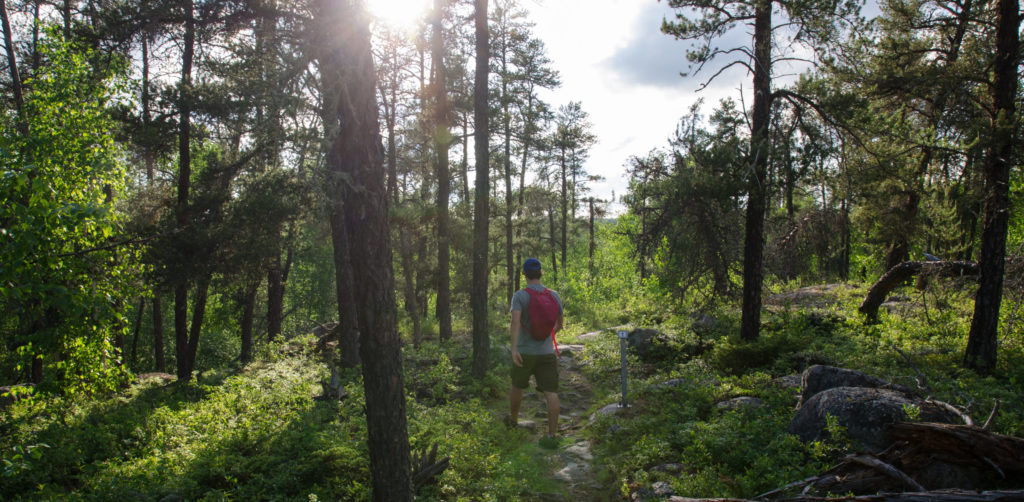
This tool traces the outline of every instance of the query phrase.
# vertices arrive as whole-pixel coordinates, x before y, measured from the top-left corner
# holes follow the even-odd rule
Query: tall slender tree
[[[179,141],[177,184],[176,219],[179,228],[187,227],[190,219],[189,210],[189,196],[191,180],[191,103],[193,60],[195,52],[195,29],[194,8],[192,0],[182,0],[182,7],[184,14],[184,35],[178,99],[179,125],[178,137]],[[191,345],[187,318],[189,282],[182,276],[174,286],[174,318],[176,350],[177,375],[180,382],[191,380],[192,368]],[[201,290],[197,292],[197,313],[199,297],[205,300],[206,292]],[[194,345],[198,343],[198,333],[193,325]]]
[[[744,251],[741,335],[744,339],[755,339],[759,336],[761,298],[763,275],[764,221],[767,204],[768,164],[772,94],[772,47],[774,38],[783,27],[790,27],[792,43],[819,48],[824,40],[834,40],[846,19],[860,9],[857,0],[713,0],[668,0],[669,6],[677,11],[675,20],[663,22],[662,31],[679,39],[697,41],[697,47],[687,53],[697,72],[715,58],[741,56],[727,61],[720,70],[713,74],[705,85],[732,66],[743,66],[753,77],[753,108],[751,116],[751,136],[747,162],[749,166]],[[740,24],[753,27],[751,44],[728,47],[716,47],[714,43]],[[780,6],[782,16],[778,26],[772,26],[773,8]]]
[[[438,188],[437,193],[437,276],[436,281],[437,291],[436,314],[439,324],[439,338],[444,342],[452,337],[452,317],[450,301],[450,249],[449,206],[450,192],[449,151],[452,141],[450,129],[451,117],[451,109],[447,94],[445,60],[444,27],[443,23],[447,0],[435,0],[434,5],[432,36],[431,42],[434,92],[433,140]]]
[[[476,49],[476,70],[474,90],[474,131],[476,174],[474,213],[472,290],[471,301],[473,320],[473,341],[472,374],[479,378],[485,375],[489,366],[489,354],[490,336],[488,322],[488,243],[489,221],[489,124],[488,93],[489,55],[488,0],[474,0],[475,39]]]
[[[1020,14],[1018,0],[997,0],[996,43],[992,103],[991,142],[984,168],[985,186],[985,208],[980,261],[980,279],[964,362],[966,366],[984,374],[995,370],[998,339],[998,326],[1005,266],[1006,245],[1010,206],[1009,193],[1009,173],[1017,158],[1014,149],[1019,123],[1016,115],[1015,102],[1019,73],[1020,44],[1019,40]]]
[[[321,49],[320,67],[325,88],[337,93],[330,118],[335,135],[329,139],[328,170],[334,185],[328,188],[333,197],[344,197],[344,203],[337,201],[333,204],[334,218],[343,223],[349,246],[349,262],[335,265],[351,269],[354,280],[360,287],[360,294],[356,297],[363,379],[365,389],[368,438],[374,501],[412,501],[409,449],[399,335],[396,316],[390,235],[388,230],[386,190],[376,95],[376,77],[371,49],[369,22],[361,1],[343,0],[322,0],[319,18],[326,44]]]

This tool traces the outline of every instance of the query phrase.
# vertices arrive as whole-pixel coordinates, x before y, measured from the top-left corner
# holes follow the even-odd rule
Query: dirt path
[[[584,432],[589,420],[589,411],[594,405],[593,387],[580,370],[579,356],[584,348],[582,344],[560,345],[562,356],[559,361],[559,375],[561,411],[559,420],[560,438],[558,449],[538,449],[538,460],[549,466],[549,476],[559,493],[548,491],[536,495],[535,500],[564,501],[594,501],[617,500],[610,496],[614,491],[602,486],[597,477],[597,472],[589,441],[585,439]],[[520,427],[530,430],[530,441],[537,442],[547,431],[547,413],[543,395],[538,392],[526,392],[520,414]],[[589,338],[585,335],[577,339],[585,342]]]

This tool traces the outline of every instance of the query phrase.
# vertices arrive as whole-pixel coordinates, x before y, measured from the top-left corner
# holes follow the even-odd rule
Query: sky
[[[697,99],[704,98],[706,112],[727,95],[738,99],[742,86],[750,87],[750,77],[740,70],[731,71],[718,77],[712,84],[698,94],[696,90],[712,73],[708,72],[685,78],[679,75],[688,69],[685,52],[689,44],[660,33],[661,20],[674,14],[661,0],[520,0],[535,25],[534,35],[544,41],[553,67],[559,71],[562,83],[559,88],[541,94],[554,108],[572,101],[580,101],[592,124],[598,142],[592,147],[585,168],[589,174],[602,176],[605,180],[591,185],[594,195],[601,199],[615,202],[609,208],[613,214],[624,212],[624,207],[618,202],[628,187],[626,165],[631,156],[644,156],[653,149],[665,147],[679,120]],[[369,5],[376,15],[394,17],[398,23],[412,21],[416,14],[433,4],[427,0],[370,0]],[[729,36],[744,37],[747,44],[750,35],[739,32]]]
[[[678,122],[696,100],[703,97],[706,112],[728,95],[738,99],[741,86],[750,87],[750,78],[741,71],[731,71],[717,78],[709,87],[697,94],[697,89],[711,73],[705,73],[683,78],[680,73],[689,70],[685,55],[688,44],[660,32],[661,20],[674,14],[664,3],[653,0],[523,0],[535,25],[535,35],[545,42],[554,67],[561,73],[562,86],[543,97],[556,106],[578,99],[589,114],[598,142],[592,149],[586,167],[588,173],[603,176],[606,180],[593,185],[595,196],[609,201],[614,193],[617,203],[610,208],[614,214],[625,210],[618,201],[628,188],[626,166],[631,156],[643,156],[655,148],[665,147]]]

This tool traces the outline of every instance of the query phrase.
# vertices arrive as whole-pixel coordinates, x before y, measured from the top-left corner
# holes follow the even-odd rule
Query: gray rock
[[[675,491],[670,484],[664,481],[658,481],[653,484],[651,488],[653,492],[656,496],[662,497],[666,497],[670,496],[675,495]]]
[[[693,382],[686,378],[675,378],[652,385],[650,389],[656,390],[659,389],[674,388],[680,386],[698,385],[712,387],[717,387],[721,385],[720,381],[716,379],[704,380]]]
[[[758,398],[747,396],[738,397],[716,403],[716,408],[724,410],[732,410],[753,409],[758,408],[764,405],[764,401]]]
[[[673,388],[682,385],[689,385],[689,380],[682,378],[675,378],[656,384],[653,388]]]
[[[813,365],[803,372],[801,385],[802,391],[798,406],[800,406],[816,394],[828,389],[844,387],[890,388],[908,394],[912,393],[908,388],[885,381],[858,371],[822,365]]]
[[[920,408],[920,419],[927,421],[949,423],[957,423],[957,417],[944,408],[920,399],[910,398],[895,390],[858,387],[837,387],[817,393],[802,405],[789,424],[787,431],[798,436],[806,442],[825,438],[828,434],[826,428],[828,416],[834,416],[839,424],[846,428],[849,437],[862,443],[870,450],[879,451],[888,446],[885,430],[888,425],[907,419],[903,407],[914,406]]]
[[[554,475],[555,478],[567,483],[574,483],[584,479],[588,476],[590,469],[589,463],[581,462],[569,462],[566,466],[558,471]]]
[[[604,416],[615,415],[629,408],[623,408],[620,403],[612,403],[601,408],[596,411],[591,415],[590,420],[592,421],[599,417]]]
[[[593,457],[591,452],[590,443],[587,441],[582,441],[571,446],[566,449],[567,453],[575,456],[582,460],[589,462]]]
[[[652,490],[645,488],[640,488],[640,489],[632,493],[630,497],[631,502],[644,502],[654,500],[658,498],[655,495]]]
[[[796,374],[779,377],[774,379],[770,382],[775,386],[783,388],[798,389],[802,387],[802,382],[803,378],[802,375]]]
[[[695,332],[703,334],[712,330],[718,325],[718,320],[712,317],[702,313],[695,313],[691,315],[692,322],[691,323],[691,329]]]
[[[536,422],[529,420],[519,420],[517,426],[518,428],[527,430],[532,431],[536,430],[537,426]]]
[[[673,475],[677,475],[685,472],[686,468],[685,464],[679,463],[669,463],[665,464],[661,464],[652,468],[651,470],[657,472],[662,472]]]
[[[629,332],[627,340],[628,347],[642,358],[652,350],[654,344],[663,336],[659,331],[652,329],[639,328]]]

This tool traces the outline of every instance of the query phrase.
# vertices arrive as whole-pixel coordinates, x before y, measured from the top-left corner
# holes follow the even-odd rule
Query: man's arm
[[[554,332],[556,333],[562,330],[563,326],[563,315],[559,314],[554,327]]]
[[[511,313],[510,334],[511,342],[511,348],[513,363],[517,366],[522,366],[522,359],[517,348],[518,335],[520,330],[522,311],[520,310],[513,310]]]

